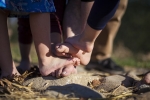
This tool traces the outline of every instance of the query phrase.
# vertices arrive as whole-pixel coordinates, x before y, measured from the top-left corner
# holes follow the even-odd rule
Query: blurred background
[[[150,44],[149,46],[150,40],[150,19],[150,0],[129,0],[127,9],[122,21],[122,23],[118,33],[115,39],[115,41],[114,46],[115,44],[114,51],[114,56],[116,59],[121,59],[124,61],[119,61],[117,60],[118,63],[125,65],[127,64],[128,65],[140,67],[149,67],[150,65]]]
[[[127,9],[122,21],[121,28],[120,26],[119,32],[118,32],[114,42],[113,59],[119,64],[123,66],[139,67],[143,67],[150,68],[150,24],[150,0],[129,0]],[[18,36],[17,31],[17,19],[13,18],[10,18],[8,22],[9,24],[9,32],[11,44],[11,46],[13,57],[16,62],[19,62],[20,60],[20,54],[18,44],[18,39],[17,41]],[[33,63],[37,63],[37,59],[34,47],[34,45],[32,46],[31,55],[32,61]]]

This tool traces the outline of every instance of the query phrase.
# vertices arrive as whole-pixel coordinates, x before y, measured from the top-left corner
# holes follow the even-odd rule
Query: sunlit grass
[[[136,59],[132,57],[128,58],[120,58],[122,59],[114,57],[113,56],[114,61],[118,64],[124,66],[136,67],[141,68],[150,68],[150,61],[141,61]]]
[[[11,43],[11,50],[14,61],[18,63],[18,61],[19,63],[21,58],[20,54],[19,47],[18,43]],[[38,59],[37,61],[37,57],[35,49],[33,44],[32,43],[32,47],[30,53],[30,54],[32,61],[32,63],[37,63]]]

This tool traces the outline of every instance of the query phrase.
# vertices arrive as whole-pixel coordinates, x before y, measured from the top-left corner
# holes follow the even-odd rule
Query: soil
[[[88,98],[97,99],[105,99],[107,98],[115,100],[150,100],[150,85],[142,84],[140,84],[142,78],[149,69],[143,68],[124,67],[125,69],[125,73],[120,74],[116,75],[111,75],[108,73],[103,72],[92,69],[93,70],[86,70],[81,66],[76,68],[78,68],[78,74],[73,74],[67,77],[61,78],[58,79],[51,76],[43,77],[39,76],[39,72],[33,73],[31,74],[32,76],[26,78],[27,74],[27,73],[22,75],[21,79],[25,79],[23,82],[17,78],[16,77],[17,81],[4,80],[0,81],[1,85],[0,89],[1,99],[14,99],[16,100],[21,98],[24,99],[75,99],[79,99],[83,100]]]

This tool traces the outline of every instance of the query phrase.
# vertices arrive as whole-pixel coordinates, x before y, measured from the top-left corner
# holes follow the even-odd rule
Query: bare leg
[[[29,70],[31,65],[30,64],[31,60],[30,56],[30,52],[32,41],[32,36],[30,28],[29,18],[18,18],[18,36],[19,46],[20,50],[21,58],[20,64],[17,68],[20,73],[23,73],[27,70]]]
[[[56,11],[55,15],[51,14],[51,29],[52,27],[51,32],[51,40],[53,44],[61,43],[63,39],[61,38],[62,36],[61,32],[62,33],[64,33],[60,30],[63,28],[61,28],[63,20],[64,13],[66,6],[66,0],[60,0],[62,1],[58,0],[56,0],[54,1],[57,12]],[[64,77],[74,73],[77,73],[77,70],[75,66],[71,64],[71,65],[64,66],[64,67],[57,70],[53,73],[52,74],[53,76],[60,77],[60,76]],[[55,50],[55,45],[54,48]]]
[[[52,56],[50,35],[50,14],[48,13],[32,13],[30,16],[30,24],[33,38],[37,54],[39,63],[39,68],[42,75],[45,76],[50,74],[56,70],[65,66],[65,65],[74,64],[75,62],[76,61],[72,59],[68,59],[64,58],[66,59],[63,58],[63,59]]]
[[[80,33],[84,30],[90,10],[94,2],[80,2],[80,0],[70,0],[70,1],[66,9],[66,11],[64,19],[64,33],[66,33],[66,36],[64,37],[71,37]],[[59,45],[55,48],[57,48],[57,53],[55,53],[59,56],[64,56],[65,53],[70,53],[79,58],[80,58],[81,62],[81,64],[86,65],[87,65],[90,59],[92,49],[90,52],[83,55],[82,54],[83,51],[81,50],[75,49],[77,48],[71,47],[73,46],[67,43],[65,43],[64,46],[62,44],[62,49],[58,48],[59,46]],[[81,10],[80,8],[81,5]]]
[[[89,66],[86,66],[88,70],[89,69],[94,69],[110,73],[111,74],[122,74],[124,71],[123,67],[122,67],[114,62],[112,58],[111,60],[111,57],[113,49],[113,43],[116,35],[121,24],[121,21],[124,14],[126,10],[127,6],[128,0],[120,0],[120,2],[115,14],[114,15],[108,22],[103,30],[96,40],[94,44],[96,46],[94,46],[91,58],[91,62],[90,62]],[[92,63],[92,68],[91,66]]]
[[[16,68],[12,58],[10,46],[8,33],[7,22],[7,17],[8,13],[3,10],[0,10],[0,23],[1,21],[0,28],[0,57],[1,55],[0,60],[1,76],[1,77],[12,76],[14,74],[18,74],[19,76],[19,74]]]
[[[94,2],[82,2],[79,0],[70,0],[70,1],[66,9],[66,12],[64,18],[64,26],[63,24],[64,33],[66,33],[66,37],[69,38],[67,37],[72,37],[81,33],[82,33],[85,28],[87,21],[88,16],[91,9],[91,6],[92,8]]]
[[[80,2],[81,4],[80,0],[69,0],[69,3],[67,4],[64,16],[63,26],[64,36],[65,34],[65,39],[69,37],[71,37],[75,35],[75,34],[79,34],[81,31],[81,27],[79,26],[80,20]]]
[[[80,23],[81,21],[80,25],[81,23],[81,32],[83,32],[85,28],[87,21],[87,19],[89,15],[91,9],[93,5],[94,1],[90,2],[81,2],[81,10],[80,14],[81,18]],[[75,35],[77,34],[79,33],[75,33]]]
[[[30,64],[31,60],[30,55],[31,44],[25,44],[19,43],[19,45],[21,57],[20,65],[18,66],[18,70],[20,70],[20,74],[22,71],[22,73],[27,70],[29,70],[31,65]]]
[[[117,10],[116,11],[116,12],[112,18],[108,22],[106,26],[103,30],[100,35],[95,42],[95,45],[93,51],[91,60],[94,61],[99,60],[103,60],[111,57],[113,49],[113,47],[114,39],[118,31],[121,24],[121,21],[124,14],[126,10],[127,6],[128,0],[120,0],[120,2]]]

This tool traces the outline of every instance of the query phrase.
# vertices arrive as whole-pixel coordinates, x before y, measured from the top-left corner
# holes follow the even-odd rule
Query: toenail
[[[65,71],[61,74],[66,74],[66,71]]]

